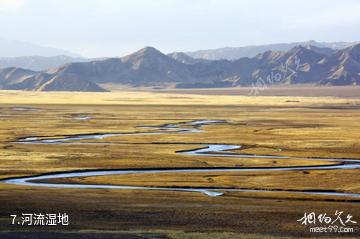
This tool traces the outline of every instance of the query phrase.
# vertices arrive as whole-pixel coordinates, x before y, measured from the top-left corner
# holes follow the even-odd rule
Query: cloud
[[[8,11],[12,11],[21,8],[24,4],[24,0],[0,0],[0,11],[3,12]]]

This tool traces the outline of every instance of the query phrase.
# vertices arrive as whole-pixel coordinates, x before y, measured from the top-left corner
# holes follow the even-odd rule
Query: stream
[[[252,171],[256,172],[277,171],[331,170],[344,169],[360,169],[360,159],[326,158],[295,158],[299,159],[338,162],[330,165],[293,166],[283,167],[248,167],[214,168],[164,169],[144,169],[102,170],[95,170],[72,172],[65,172],[17,178],[13,178],[1,180],[2,183],[29,186],[59,188],[121,189],[126,190],[149,190],[170,191],[193,192],[203,193],[208,196],[220,196],[227,192],[270,192],[335,196],[333,197],[343,196],[353,198],[360,198],[360,194],[343,192],[309,190],[305,191],[300,190],[264,189],[223,188],[219,187],[210,188],[196,187],[161,187],[139,186],[115,185],[89,184],[63,183],[51,183],[43,181],[54,179],[114,175],[139,174],[143,174],[150,173],[154,174],[169,173],[205,173],[214,172],[218,173],[225,172],[247,172]],[[153,135],[189,133],[198,133],[204,131],[200,128],[205,125],[218,124],[225,124],[229,122],[222,120],[205,120],[204,119],[172,124],[167,124],[156,126],[138,126],[139,129],[145,129],[153,131],[138,131],[127,133],[122,132],[69,135],[51,136],[32,136],[18,139],[15,143],[24,144],[112,144],[104,142],[83,142],[83,140],[101,140],[110,137],[133,135]],[[204,157],[228,157],[251,158],[280,159],[286,159],[290,160],[295,159],[290,157],[278,155],[265,155],[245,154],[235,153],[230,151],[241,149],[242,145],[193,143],[202,147],[189,150],[178,151],[174,153],[187,155],[195,157],[199,156]]]

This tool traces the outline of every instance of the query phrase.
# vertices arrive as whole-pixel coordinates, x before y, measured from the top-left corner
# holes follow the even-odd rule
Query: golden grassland
[[[307,85],[301,84],[299,85],[270,85],[261,89],[257,91],[257,93],[263,96],[283,96],[320,97],[328,96],[337,97],[360,97],[360,86],[329,86]],[[215,88],[207,89],[209,88],[199,89],[167,89],[155,90],[158,92],[176,93],[185,94],[191,94],[214,95],[244,95],[246,96],[252,93],[256,92],[252,87],[231,87],[229,88]]]
[[[213,95],[201,94],[201,90],[196,94],[157,93],[141,91],[88,93],[89,92],[48,92],[16,91],[0,91],[0,103],[5,104],[60,104],[91,105],[164,105],[215,105],[270,105],[274,106],[279,105],[311,105],[315,106],[326,102],[326,104],[355,104],[359,102],[359,99],[334,97],[310,97],[288,96],[245,96],[223,95]]]
[[[234,172],[218,173],[214,172],[210,173],[178,173],[174,175],[173,173],[162,173],[160,177],[158,174],[145,174],[140,176],[136,175],[119,175],[91,177],[82,177],[70,179],[55,179],[50,181],[59,182],[84,183],[93,184],[103,184],[126,185],[159,187],[191,187],[195,186],[202,187],[249,188],[276,190],[285,188],[289,190],[323,190],[330,187],[332,190],[349,192],[360,193],[360,185],[355,182],[360,182],[360,177],[357,170],[339,170],[337,171],[318,171],[320,172],[304,171],[276,172],[248,172],[244,173]],[[280,194],[279,197],[284,196]]]
[[[311,157],[360,158],[360,99],[327,97],[270,97],[224,96],[138,92],[94,93],[56,93],[0,91],[0,179],[62,171],[100,169],[210,167],[261,167],[332,164],[327,161],[310,161],[302,158]],[[309,236],[307,228],[296,222],[305,212],[314,211],[332,214],[337,210],[351,213],[360,220],[360,209],[357,203],[346,202],[346,198],[334,202],[331,196],[307,196],[273,192],[261,193],[245,193],[233,192],[214,198],[197,193],[92,189],[62,189],[29,187],[0,184],[0,231],[20,231],[24,228],[9,226],[10,214],[25,212],[48,211],[68,212],[72,217],[73,224],[68,228],[78,232],[82,230],[150,231],[158,229],[170,238],[243,238],[244,233],[253,238],[264,236]],[[339,170],[313,171],[266,172],[156,174],[108,176],[56,180],[71,182],[150,186],[225,187],[302,190],[330,190],[360,193],[358,170]],[[198,119],[217,119],[226,120],[230,123],[204,126],[204,132],[161,135],[132,135],[111,137],[100,140],[86,140],[86,142],[111,142],[111,145],[37,145],[13,143],[19,138],[31,136],[48,136],[116,132],[152,131],[136,127],[142,125],[157,125],[189,121]],[[282,155],[297,157],[294,159],[264,159],[205,157],[175,154],[176,151],[203,147],[201,143],[218,143],[242,145],[243,149],[233,151],[240,153]],[[74,116],[91,116],[90,120],[75,120]]]

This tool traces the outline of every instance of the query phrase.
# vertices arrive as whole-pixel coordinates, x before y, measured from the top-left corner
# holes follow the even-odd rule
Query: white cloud
[[[4,12],[5,11],[10,11],[15,10],[21,8],[24,4],[24,0],[0,0],[0,11]]]

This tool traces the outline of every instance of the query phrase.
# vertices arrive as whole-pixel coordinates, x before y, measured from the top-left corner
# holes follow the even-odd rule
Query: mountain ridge
[[[65,55],[72,57],[78,58],[81,57],[80,55],[69,51],[52,47],[43,46],[35,44],[22,41],[12,40],[11,40],[0,38],[0,50],[1,54],[0,57],[13,57],[36,56],[43,56],[48,57],[52,56]]]
[[[187,55],[193,58],[199,59],[214,60],[226,59],[227,60],[233,60],[238,59],[244,57],[254,57],[258,54],[269,50],[272,51],[287,51],[296,46],[301,45],[306,46],[310,45],[314,47],[323,48],[328,48],[336,50],[345,48],[360,42],[319,42],[312,40],[308,41],[288,43],[279,43],[263,45],[252,45],[240,47],[226,47],[214,49],[211,49],[183,52]]]
[[[41,71],[46,70],[52,68],[56,68],[60,66],[64,65],[68,63],[77,62],[89,61],[88,59],[84,58],[65,56],[67,55],[59,55],[55,56],[33,56],[11,57],[0,57],[0,68],[16,67],[21,68],[27,69],[35,71]]]
[[[34,71],[17,68],[6,68],[0,70],[0,89],[14,89],[46,91],[107,91],[101,85],[108,84],[117,84],[132,87],[165,87],[188,88],[200,88],[250,86],[260,80],[265,81],[271,80],[270,84],[307,84],[330,85],[360,85],[360,43],[343,49],[335,50],[309,45],[305,46],[301,45],[296,46],[287,51],[265,51],[251,58],[245,57],[235,60],[193,60],[188,57],[176,57],[172,54],[166,55],[152,47],[146,47],[126,56],[119,58],[110,58],[85,62],[69,63],[57,68],[44,71]]]

